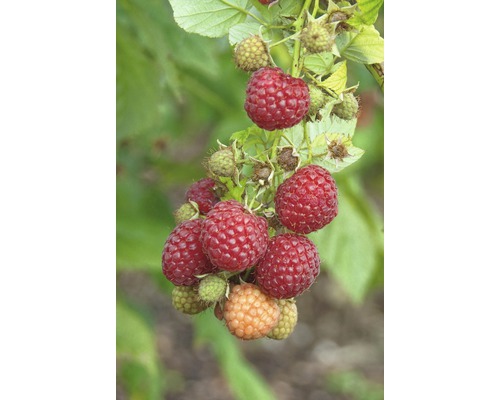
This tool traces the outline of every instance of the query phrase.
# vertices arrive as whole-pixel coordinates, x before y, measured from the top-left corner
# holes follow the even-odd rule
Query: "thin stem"
[[[295,35],[290,35],[279,41],[271,44],[269,47],[270,48],[274,47],[283,43],[293,38],[294,38]]]
[[[375,79],[379,86],[383,94],[384,90],[384,68],[383,64],[379,63],[375,63],[377,64],[365,64],[365,66],[369,71]]]
[[[305,0],[302,8],[296,21],[292,25],[296,32],[300,32],[302,29],[306,20],[307,12],[313,0]],[[300,40],[296,40],[294,44],[294,50],[293,55],[291,75],[297,78],[300,73],[300,66],[299,64],[301,43]]]
[[[280,130],[276,132],[276,133],[273,144],[271,150],[271,157],[269,158],[273,159],[276,157],[277,153],[277,147],[281,139],[282,135],[282,131]]]
[[[307,128],[307,124],[304,120],[303,124],[304,132],[304,137],[307,145],[308,151],[308,163],[309,165],[312,161],[312,149],[310,137]]]
[[[315,0],[314,6],[312,14],[312,16],[314,19],[319,9],[319,0]]]
[[[267,27],[268,25],[267,23],[249,11],[245,9],[235,5],[225,0],[221,0],[221,2],[245,14],[253,18],[261,24]]]

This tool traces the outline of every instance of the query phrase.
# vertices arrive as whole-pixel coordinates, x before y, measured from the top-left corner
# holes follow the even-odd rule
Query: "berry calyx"
[[[216,182],[210,178],[204,178],[192,184],[188,189],[185,196],[186,201],[192,201],[198,204],[199,209],[200,213],[205,214],[209,212],[212,208],[219,200],[215,193],[217,186]]]
[[[191,219],[197,215],[198,211],[193,204],[192,204],[188,202],[181,205],[174,213],[174,218],[177,225],[183,222]]]
[[[213,303],[218,301],[225,295],[227,286],[227,281],[220,277],[216,275],[209,275],[201,279],[198,289],[198,295],[201,300],[208,303]]]
[[[224,306],[224,318],[229,331],[235,336],[241,339],[246,340],[258,339],[265,336],[277,325],[280,314],[280,310],[275,300],[262,292],[258,286],[248,283],[234,286]]]
[[[236,166],[233,152],[230,148],[226,148],[217,151],[213,153],[210,157],[208,161],[208,167],[210,171],[215,175],[221,177],[232,177],[236,171]]]
[[[186,221],[177,226],[168,237],[164,246],[162,254],[162,271],[166,278],[176,285],[181,286],[190,286],[200,281],[196,276],[216,271],[216,269],[203,252],[200,237],[202,226],[202,220],[196,219]]]
[[[297,323],[298,317],[298,313],[296,304],[294,299],[284,299],[276,301],[280,309],[280,315],[277,326],[271,330],[267,337],[277,340],[281,340],[285,339],[290,336],[294,329]]]
[[[306,237],[301,235],[287,233],[275,236],[270,241],[265,255],[256,266],[256,279],[258,284],[264,292],[273,297],[279,299],[284,299],[296,297],[309,288],[314,282],[319,273],[320,261],[319,255],[316,247],[312,241]]]
[[[331,51],[334,41],[334,39],[330,32],[330,29],[324,24],[315,22],[311,22],[304,28],[301,34],[300,39],[303,45],[308,52],[313,54],[322,52]]]
[[[346,120],[350,120],[357,117],[359,109],[359,105],[357,100],[353,93],[343,93],[343,99],[342,103],[334,105],[332,112],[337,116],[342,119]]]
[[[271,131],[277,129],[282,129],[291,127],[299,123],[307,113],[309,109],[310,97],[307,85],[302,79],[293,77],[285,73],[279,68],[262,68],[253,73],[247,85],[246,94],[245,109],[250,119],[259,127]]]
[[[296,169],[298,165],[300,160],[299,155],[295,152],[293,147],[283,147],[278,152],[278,165],[285,171],[292,171]]]
[[[234,60],[237,67],[243,71],[252,72],[264,67],[271,66],[271,60],[268,48],[263,39],[258,35],[254,35],[243,40],[236,45],[234,53]]]
[[[318,230],[330,223],[338,214],[337,188],[334,180],[326,169],[320,166],[312,164],[298,169],[296,173],[286,180],[278,187],[275,197],[275,209],[281,224],[294,232],[305,234]]]
[[[268,240],[268,225],[265,218],[249,213],[242,204],[234,200],[221,201],[208,213],[203,225],[201,239],[203,246],[203,250],[213,264],[222,270],[233,271],[241,271],[256,264],[266,251]]]
[[[191,286],[176,286],[172,292],[172,303],[175,309],[183,313],[191,315],[197,314],[203,311],[208,308],[208,305],[204,303],[199,299],[197,294],[195,288]]]

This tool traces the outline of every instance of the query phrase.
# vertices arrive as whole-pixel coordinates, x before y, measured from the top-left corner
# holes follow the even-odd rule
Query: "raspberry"
[[[254,35],[243,40],[235,47],[234,58],[237,67],[248,72],[257,70],[260,68],[269,66],[271,61],[266,43],[263,40],[259,35]]]
[[[223,270],[234,271],[241,271],[256,264],[266,251],[268,240],[268,225],[265,218],[256,216],[247,212],[241,204],[235,200],[221,201],[208,213],[203,225],[201,239],[204,251],[212,263]]]
[[[309,91],[307,85],[302,79],[293,77],[285,73],[279,68],[262,68],[253,73],[247,85],[246,94],[245,109],[250,119],[259,127],[271,131],[277,129],[282,129],[294,126],[300,122],[308,112],[310,100]]]
[[[323,91],[316,86],[312,85],[308,85],[310,94],[310,98],[309,115],[313,116],[317,114],[317,113],[325,104],[327,100],[327,98]]]
[[[280,315],[277,326],[266,336],[272,339],[281,340],[287,338],[293,331],[297,323],[298,317],[298,313],[294,298],[285,300],[278,300],[277,303],[280,309]]]
[[[196,288],[189,286],[176,286],[172,292],[172,304],[177,310],[189,315],[197,314],[209,307],[199,299],[195,289]]]
[[[186,201],[192,201],[197,203],[199,207],[200,213],[205,214],[216,204],[219,200],[215,194],[214,191],[216,187],[216,183],[210,178],[204,178],[192,184],[185,194]]]
[[[318,230],[330,223],[338,214],[337,188],[334,180],[328,171],[322,167],[317,165],[308,165],[297,170],[297,172],[281,184],[276,191],[275,200],[275,208],[279,219],[283,226],[295,232],[305,234]]]
[[[200,299],[208,303],[213,303],[219,301],[224,295],[226,293],[227,283],[225,280],[215,275],[208,275],[202,279],[199,285],[198,291],[198,295]]]
[[[280,312],[279,308],[275,300],[265,294],[255,285],[248,283],[234,286],[224,306],[224,317],[229,331],[238,338],[245,340],[257,339],[266,336],[278,323]]]
[[[278,165],[285,171],[292,171],[296,169],[298,165],[299,161],[299,155],[295,152],[293,147],[285,147],[280,149],[278,153]]]
[[[195,217],[198,212],[194,206],[190,203],[183,203],[174,213],[174,218],[177,225],[194,217]]]
[[[222,149],[215,152],[211,155],[208,161],[208,167],[211,172],[217,176],[224,177],[232,177],[236,170],[236,166],[235,162],[234,155],[230,148],[225,148],[227,149]]]
[[[202,219],[195,219],[186,221],[177,226],[168,237],[163,249],[162,258],[162,270],[167,279],[176,285],[189,286],[198,282],[200,280],[194,275],[199,275],[214,272],[216,269],[210,262],[203,252],[200,238],[202,223]]]
[[[319,273],[320,260],[317,248],[311,240],[304,236],[288,233],[274,236],[270,241],[265,255],[256,266],[256,276],[257,282],[264,292],[273,297],[279,299],[291,298],[301,294],[312,285]]]
[[[269,5],[271,6],[277,3],[280,0],[258,0],[261,4],[265,5]]]
[[[351,93],[344,93],[342,103],[335,105],[332,111],[337,116],[345,120],[350,120],[356,117],[358,113],[359,107],[358,102],[355,96]]]
[[[318,23],[311,23],[305,28],[304,28],[301,34],[300,39],[303,45],[309,53],[319,53],[323,52],[330,51],[333,45],[333,37],[330,32],[330,31],[324,24]]]

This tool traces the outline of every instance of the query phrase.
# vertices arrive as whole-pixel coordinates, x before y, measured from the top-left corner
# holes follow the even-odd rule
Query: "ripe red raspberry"
[[[212,263],[223,270],[232,271],[241,271],[256,264],[266,251],[268,240],[268,225],[265,218],[256,216],[246,211],[240,203],[234,200],[220,202],[208,213],[203,225],[201,239],[204,251]]]
[[[248,283],[234,286],[224,306],[224,318],[229,331],[238,338],[245,340],[257,339],[265,336],[277,325],[280,314],[280,310],[275,300],[265,294],[255,285]]]
[[[247,85],[246,94],[245,109],[250,119],[259,127],[271,131],[277,129],[282,129],[294,126],[300,122],[308,112],[310,100],[309,90],[307,85],[302,79],[293,77],[285,73],[279,68],[272,68],[266,67],[254,72]]]
[[[216,267],[213,266],[203,252],[200,238],[202,223],[202,219],[195,219],[186,221],[177,226],[168,237],[163,249],[162,258],[162,270],[167,279],[176,285],[181,286],[191,286],[200,280],[194,276],[216,271]]]
[[[264,292],[277,299],[285,299],[294,297],[301,294],[312,285],[319,273],[320,260],[317,248],[311,240],[304,236],[288,233],[275,236],[270,241],[265,255],[256,266],[256,276],[257,282]]]
[[[217,184],[210,178],[204,178],[192,184],[187,191],[185,197],[186,201],[190,200],[197,203],[199,208],[200,213],[205,214],[209,212],[212,208],[219,200],[215,194],[214,190]]]
[[[334,180],[326,169],[317,165],[308,165],[297,170],[297,172],[280,185],[276,191],[275,200],[275,208],[279,219],[283,226],[295,232],[305,234],[318,230],[330,223],[338,214],[337,188]]]
[[[264,5],[270,5],[270,6],[278,2],[280,0],[259,0],[260,3]]]

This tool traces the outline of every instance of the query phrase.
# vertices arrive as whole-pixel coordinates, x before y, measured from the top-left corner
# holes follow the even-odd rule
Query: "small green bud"
[[[359,109],[358,101],[357,100],[353,93],[344,93],[342,103],[334,105],[332,112],[337,116],[342,119],[346,120],[350,120],[356,117],[358,113]]]
[[[215,275],[208,275],[202,279],[199,285],[198,291],[198,295],[201,300],[208,303],[213,303],[219,301],[223,297],[226,292],[227,286],[227,281]]]

